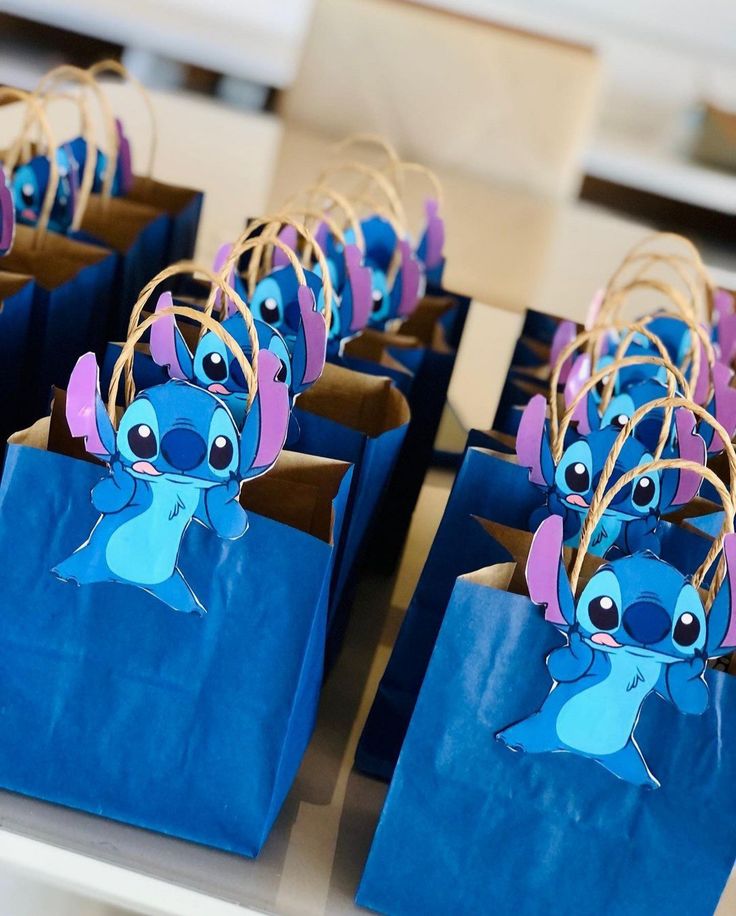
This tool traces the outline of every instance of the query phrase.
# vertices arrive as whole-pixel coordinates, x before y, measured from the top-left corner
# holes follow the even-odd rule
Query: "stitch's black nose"
[[[670,632],[671,624],[670,616],[663,607],[656,603],[647,601],[640,601],[632,604],[626,609],[623,618],[623,625],[625,630],[631,638],[643,645],[649,645],[659,642]]]
[[[205,457],[207,449],[206,444],[202,437],[191,429],[175,428],[167,432],[161,440],[161,452],[166,461],[173,467],[181,471],[188,471],[198,466]]]

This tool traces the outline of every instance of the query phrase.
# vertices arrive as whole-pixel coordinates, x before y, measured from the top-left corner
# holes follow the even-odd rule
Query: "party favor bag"
[[[478,518],[520,532],[531,532],[552,511],[564,512],[566,529],[575,522],[574,513],[564,509],[564,501],[550,510],[550,494],[556,493],[554,476],[545,484],[543,473],[552,473],[544,458],[546,437],[543,404],[529,404],[523,441],[515,446],[521,455],[541,456],[532,469],[519,463],[514,454],[475,446],[467,449],[434,541],[407,612],[358,746],[355,763],[363,771],[383,779],[391,777],[455,579],[472,570],[508,559],[508,539],[500,538],[497,526],[492,539],[478,523]],[[660,519],[656,529],[659,554],[688,573],[704,559],[711,542],[692,520],[684,527]],[[601,480],[606,459],[614,449],[627,449],[625,456],[633,467],[646,456],[646,450],[633,442],[626,448],[626,430],[608,437],[590,479]],[[705,444],[692,434],[693,415],[679,414],[683,447],[678,457],[705,462]],[[666,482],[672,492],[663,511],[688,503],[698,490],[695,481],[676,476]],[[556,465],[564,467],[576,454],[573,442]],[[538,422],[528,424],[538,406]]]
[[[347,610],[351,599],[356,565],[368,531],[384,493],[409,425],[410,413],[406,401],[389,379],[370,376],[327,364],[319,381],[299,398],[294,413],[299,429],[299,436],[289,447],[297,451],[351,462],[354,466],[353,483],[343,543],[337,553],[331,604],[331,640],[329,652],[331,658],[341,643],[347,621]]]
[[[734,763],[722,725],[736,699],[728,674],[706,670],[707,659],[723,657],[736,647],[736,537],[733,533],[734,476],[728,489],[710,470],[686,459],[651,461],[640,470],[650,474],[669,468],[707,476],[718,490],[727,521],[698,569],[689,576],[648,550],[602,562],[585,553],[606,509],[642,471],[628,471],[608,489],[605,480],[596,489],[570,572],[566,567],[562,518],[552,515],[541,524],[528,549],[524,577],[515,563],[485,569],[456,587],[398,765],[358,896],[360,903],[393,913],[489,912],[536,912],[560,908],[564,913],[643,912],[712,913],[734,863],[736,840],[711,826],[723,804],[732,802]],[[680,857],[698,867],[663,873],[646,853],[654,848],[668,858]],[[721,558],[707,593],[701,589],[706,574]],[[454,878],[449,882],[437,856],[440,851]],[[736,457],[729,443],[731,471],[736,472]]]
[[[147,390],[131,402],[119,420],[112,391],[106,410],[96,390],[93,354],[80,358],[70,380],[65,410],[70,430],[107,468],[30,445],[44,436],[38,425],[10,446],[0,490],[0,543],[24,539],[23,557],[3,580],[3,726],[0,730],[0,784],[9,789],[248,856],[258,853],[293,779],[312,728],[322,676],[327,595],[332,548],[322,537],[244,509],[249,497],[238,499],[241,481],[265,471],[277,458],[288,424],[288,398],[269,354],[253,355],[257,377],[230,336],[204,317],[206,326],[232,348],[250,385],[251,407],[241,435],[222,401],[197,387],[174,380]],[[134,394],[128,363],[136,337],[132,337],[113,375],[116,385],[124,372],[127,392]],[[324,519],[332,511],[307,506],[309,519]],[[162,319],[158,314],[137,330],[139,336]],[[254,498],[262,512],[268,496],[255,490]],[[223,295],[236,294],[224,283]]]
[[[457,582],[390,789],[357,896],[359,904],[389,914],[537,914],[541,912],[622,914],[664,912],[686,916],[710,916],[714,911],[736,857],[736,839],[730,831],[716,827],[736,799],[736,759],[725,724],[736,712],[736,685],[727,673],[705,670],[711,704],[702,716],[682,715],[671,703],[649,696],[636,726],[636,740],[661,787],[650,791],[619,779],[594,761],[571,753],[513,753],[494,736],[542,706],[552,684],[544,659],[566,642],[528,597],[504,590],[510,567],[496,567],[465,576]],[[676,862],[678,867],[662,868],[662,861]]]
[[[28,350],[28,338],[35,292],[33,278],[0,270],[0,396],[1,400],[0,415],[0,433],[3,443],[8,435],[21,424],[34,405],[24,383],[24,374]]]

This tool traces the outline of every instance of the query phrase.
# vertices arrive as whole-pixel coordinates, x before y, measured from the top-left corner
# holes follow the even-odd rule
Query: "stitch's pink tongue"
[[[132,466],[133,470],[139,473],[143,473],[155,476],[160,476],[161,472],[156,469],[150,462],[144,461],[137,461]]]
[[[566,497],[566,501],[571,504],[586,508],[588,505],[582,496],[578,494],[571,494]]]
[[[621,647],[621,644],[613,638],[610,634],[604,633],[596,633],[591,637],[591,641],[597,644],[615,648]]]
[[[208,391],[218,394],[224,394],[226,395],[230,393],[227,388],[221,384],[215,383],[208,386]]]

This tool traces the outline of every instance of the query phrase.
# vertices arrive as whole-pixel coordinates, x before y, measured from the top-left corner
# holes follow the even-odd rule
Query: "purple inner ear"
[[[71,435],[76,438],[84,438],[86,450],[91,454],[99,456],[110,455],[110,450],[102,440],[97,422],[97,403],[99,396],[99,371],[94,353],[89,352],[79,358],[71,374],[67,388],[65,414]]]
[[[519,464],[530,469],[529,478],[532,483],[541,486],[546,484],[541,465],[541,451],[542,437],[546,434],[545,427],[547,402],[543,395],[539,394],[532,397],[522,413],[516,439],[516,451]]]
[[[731,533],[724,538],[723,549],[726,561],[729,591],[730,609],[729,623],[726,633],[721,641],[721,645],[726,646],[731,646],[736,645],[736,534]]]
[[[326,356],[327,328],[323,314],[317,310],[314,294],[308,286],[300,286],[298,290],[298,301],[305,340],[306,361],[303,384],[307,385],[311,384],[319,378],[324,367]]]
[[[5,172],[0,168],[0,256],[7,254],[10,250],[13,243],[15,232],[15,211],[12,193],[6,182]]]
[[[553,367],[557,364],[560,355],[567,346],[574,340],[577,335],[577,327],[575,323],[571,321],[562,321],[558,326],[553,337],[550,353],[550,366]],[[561,368],[560,377],[561,383],[565,384],[569,375],[570,369],[573,364],[574,356],[570,355],[565,361]]]
[[[352,297],[352,322],[349,330],[353,333],[360,331],[365,327],[371,314],[372,304],[372,278],[370,269],[362,264],[362,255],[357,245],[347,244],[344,250],[344,256]]]
[[[405,317],[412,313],[416,307],[418,300],[421,278],[421,267],[413,253],[408,240],[403,239],[398,242],[401,255],[401,298],[398,311],[399,317]]]
[[[426,266],[429,270],[436,266],[442,261],[445,241],[445,229],[444,220],[439,215],[439,204],[436,199],[430,198],[425,201],[425,210],[427,219],[426,234],[425,261]]]
[[[132,156],[130,142],[124,131],[121,119],[116,118],[115,123],[119,141],[118,162],[117,167],[119,174],[119,190],[121,196],[127,195],[132,188],[133,182]]]
[[[707,457],[707,451],[705,443],[701,436],[697,434],[694,415],[688,410],[684,408],[679,408],[674,411],[679,454],[677,457],[705,465]],[[672,505],[683,505],[691,501],[698,494],[702,481],[701,475],[693,471],[679,469],[678,484]]]
[[[216,254],[213,263],[213,271],[220,275],[233,249],[233,245],[229,243],[222,244]],[[228,273],[226,280],[227,284],[233,289],[235,288],[235,281],[236,265],[233,265]],[[234,302],[228,297],[226,308],[226,313],[227,317],[231,317],[237,310]],[[220,305],[221,291],[217,290],[215,304],[218,309]]]
[[[286,246],[296,252],[298,242],[298,234],[295,227],[287,225],[280,232],[278,237]],[[273,253],[273,268],[286,267],[289,263],[288,257],[280,248],[274,248]]]
[[[590,357],[586,354],[580,354],[571,365],[565,385],[564,390],[564,398],[566,407],[569,407],[590,377],[591,373],[591,364]]]
[[[584,326],[586,330],[591,330],[596,324],[599,316],[600,310],[604,302],[606,292],[602,289],[598,289],[594,294],[589,304],[587,312]]]
[[[736,389],[732,388],[730,384],[733,374],[732,369],[720,362],[716,362],[713,369],[714,399],[715,418],[725,429],[732,439],[736,431]],[[719,438],[714,435],[711,444],[711,452],[719,452],[723,450],[723,444]]]
[[[269,350],[260,350],[257,358],[258,376],[258,396],[260,408],[260,432],[258,449],[253,463],[253,467],[270,467],[278,456],[284,444],[289,424],[290,406],[288,386],[276,380],[281,368],[281,360]]]
[[[700,362],[698,375],[693,392],[693,400],[698,404],[702,406],[706,398],[710,381],[710,369],[708,365],[707,357],[702,340],[698,337],[697,343],[700,353]]]
[[[526,566],[526,577],[530,598],[534,603],[545,606],[545,620],[556,625],[566,625],[567,622],[562,612],[559,595],[559,574],[562,561],[563,535],[563,521],[561,516],[552,515],[543,521],[533,538]]]
[[[718,288],[715,290],[713,302],[716,315],[716,324],[720,324],[723,318],[734,313],[735,306],[733,293],[726,289]]]
[[[159,365],[168,369],[171,378],[187,380],[187,376],[181,366],[176,347],[176,336],[178,332],[174,314],[160,316],[151,327],[150,334],[150,349],[153,360]],[[169,308],[173,307],[173,300],[171,292],[164,292],[159,297],[155,311],[157,315]]]
[[[736,355],[736,314],[724,314],[720,319],[718,325],[718,342],[721,353],[721,360],[728,365],[732,364]]]

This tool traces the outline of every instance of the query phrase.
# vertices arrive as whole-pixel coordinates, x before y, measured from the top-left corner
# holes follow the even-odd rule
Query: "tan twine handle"
[[[385,155],[388,162],[395,165],[401,161],[398,153],[395,148],[386,138],[379,134],[371,132],[356,132],[348,135],[344,138],[333,145],[331,150],[336,154],[343,154],[352,147],[359,146],[372,146],[377,148]]]
[[[617,332],[632,329],[640,333],[655,346],[663,360],[669,361],[669,355],[660,338],[647,329],[643,323],[639,322],[632,324],[615,324],[608,326],[598,326],[581,332],[562,349],[552,369],[550,380],[549,395],[551,439],[553,443],[559,438],[559,422],[557,396],[562,368],[567,360],[586,345],[596,343],[610,332]],[[594,366],[596,359],[591,355],[590,360],[591,370]]]
[[[308,207],[313,207],[322,211],[330,212],[337,207],[342,213],[345,220],[344,225],[352,230],[356,244],[361,252],[365,253],[365,241],[359,218],[347,196],[329,186],[317,184],[304,189],[293,195],[285,201],[281,208],[281,212],[290,212],[292,208],[298,209],[300,200],[304,199]],[[325,199],[329,202],[329,206],[321,206],[321,199]]]
[[[352,173],[365,177],[369,186],[374,186],[382,192],[388,202],[390,208],[402,229],[400,233],[401,238],[406,235],[407,218],[403,205],[396,189],[384,173],[360,161],[348,160],[326,168],[319,177],[319,183],[327,183],[329,178],[342,173]]]
[[[212,330],[211,324],[217,324],[211,316],[215,298],[218,290],[226,297],[232,300],[245,322],[252,353],[251,359],[253,368],[245,361],[238,360],[245,377],[249,393],[249,399],[252,404],[257,387],[256,376],[259,347],[257,334],[251,313],[244,301],[223,277],[206,267],[191,261],[181,261],[160,272],[144,287],[132,309],[129,322],[127,339],[137,343],[141,339],[140,327],[150,327],[152,316],[139,323],[143,311],[153,293],[160,284],[171,277],[185,275],[202,275],[211,283],[211,292],[203,311],[185,306],[176,306],[182,317],[196,316],[193,320],[197,321],[204,329]],[[135,395],[135,385],[133,375],[133,362],[131,357],[126,368],[125,381],[125,397],[128,404]],[[226,332],[227,340],[218,334],[237,358],[241,350],[234,338]],[[118,385],[116,378],[114,389],[111,381],[110,389],[113,409]],[[230,345],[229,340],[233,340],[236,350]],[[122,371],[122,362],[118,377]]]
[[[645,327],[660,318],[674,318],[686,325],[691,333],[691,345],[680,368],[684,371],[689,367],[691,374],[691,389],[695,388],[701,367],[701,359],[700,348],[696,345],[699,338],[705,353],[709,372],[709,383],[704,403],[709,403],[714,391],[714,370],[717,359],[712,342],[707,332],[702,325],[690,318],[674,312],[662,311],[655,314],[646,316],[638,322]],[[629,331],[620,341],[615,354],[615,358],[621,358],[632,341],[637,331]],[[610,398],[613,385],[606,385],[606,406]]]
[[[677,468],[694,471],[712,484],[720,496],[724,509],[724,523],[719,535],[714,541],[705,559],[693,577],[693,584],[698,587],[720,552],[725,535],[734,530],[734,505],[736,501],[736,456],[729,435],[722,425],[701,406],[681,398],[663,397],[642,406],[634,413],[618,436],[602,469],[597,488],[590,503],[583,525],[571,577],[572,592],[576,590],[579,577],[593,531],[617,493],[634,479],[652,471]],[[685,408],[712,427],[714,431],[722,441],[729,468],[730,485],[728,489],[712,470],[688,459],[658,459],[628,471],[610,489],[606,490],[619,456],[625,443],[641,419],[653,410],[670,407]],[[724,573],[722,564],[713,579],[709,596],[711,602]]]
[[[295,273],[300,286],[306,286],[307,282],[303,266],[294,250],[278,237],[278,232],[285,226],[292,226],[301,237],[313,250],[322,272],[322,282],[324,294],[324,315],[326,326],[330,327],[332,315],[334,292],[329,268],[323,251],[311,232],[303,225],[287,214],[277,214],[257,219],[249,224],[236,242],[223,267],[223,273],[229,273],[247,251],[254,251],[247,270],[249,296],[253,296],[258,280],[263,252],[277,248],[284,253]],[[258,236],[253,235],[260,229],[265,230]]]
[[[682,264],[690,265],[701,281],[705,290],[704,317],[710,322],[712,318],[713,302],[715,288],[697,249],[691,241],[685,237],[672,232],[664,232],[647,235],[631,248],[607,284],[606,296],[616,287],[620,279],[632,265],[638,261],[643,261],[644,265],[639,275],[655,262],[666,264],[674,270],[692,293],[693,287],[691,281],[686,278],[681,268]],[[646,250],[651,246],[667,242],[675,242],[685,247],[687,255],[655,250],[651,251]]]
[[[34,233],[34,247],[42,248],[48,232],[48,224],[58,189],[59,181],[59,171],[57,157],[57,144],[49,121],[45,112],[34,95],[23,90],[3,86],[0,90],[0,100],[17,101],[24,102],[29,109],[34,111],[45,137],[48,149],[49,171],[49,182]]]
[[[110,73],[118,75],[131,84],[137,91],[143,102],[149,116],[149,151],[147,165],[144,176],[148,182],[152,180],[155,160],[158,144],[157,118],[152,98],[145,86],[122,64],[118,61],[113,59],[106,59],[98,62],[89,68],[89,72],[96,81],[101,75]],[[112,188],[112,176],[108,188],[103,187],[103,193],[110,193]]]
[[[111,189],[117,165],[119,146],[119,142],[115,125],[114,115],[105,95],[88,71],[72,65],[65,64],[54,68],[46,73],[36,86],[35,93],[40,97],[48,95],[52,88],[62,82],[72,82],[89,89],[95,95],[102,117],[107,137],[106,145],[108,158],[105,173],[103,177],[103,189],[102,198],[105,205],[110,195],[105,196],[105,187],[108,182]],[[88,143],[88,158],[95,143],[90,144],[89,139],[85,138]]]
[[[234,338],[219,324],[210,317],[195,309],[183,306],[172,306],[151,315],[139,324],[123,346],[113,369],[109,386],[107,411],[112,424],[116,427],[116,397],[122,375],[125,371],[127,389],[129,375],[131,378],[136,345],[142,337],[154,324],[165,316],[178,316],[200,323],[204,329],[215,334],[234,355],[246,379],[249,393],[249,404],[252,404],[257,390],[256,379],[242,349]],[[135,395],[135,388],[133,384],[132,396],[126,395],[126,403],[130,403]]]
[[[689,387],[683,375],[671,362],[660,357],[639,355],[620,359],[595,372],[587,379],[566,410],[560,423],[557,437],[553,444],[552,452],[555,463],[559,463],[564,447],[565,436],[576,411],[592,389],[611,373],[615,373],[622,369],[630,366],[651,364],[664,367],[667,371],[667,394],[669,399],[676,400],[678,396],[677,385],[681,388],[680,397],[690,400]],[[665,448],[669,435],[674,408],[669,406],[666,410],[654,457],[658,459]],[[601,402],[601,414],[606,411]]]

